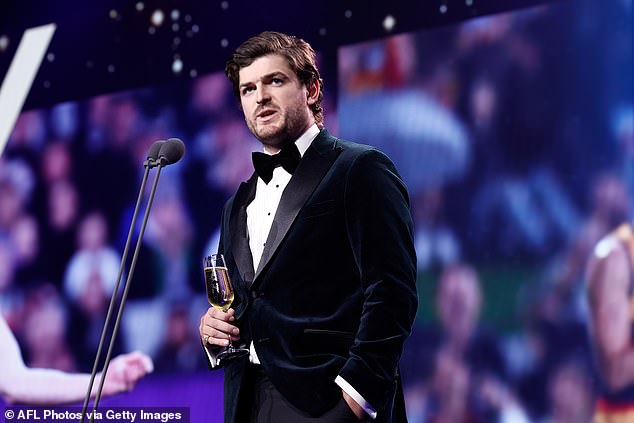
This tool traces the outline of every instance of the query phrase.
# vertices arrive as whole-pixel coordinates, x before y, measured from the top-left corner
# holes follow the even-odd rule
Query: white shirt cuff
[[[255,364],[261,364],[257,355],[257,353],[255,350],[253,341],[252,341],[249,346],[249,359],[250,363]]]
[[[377,415],[377,411],[360,395],[358,391],[353,388],[345,379],[338,375],[335,380],[335,383],[340,386],[342,390],[346,392],[352,399],[360,405],[365,412],[372,420],[376,419]]]

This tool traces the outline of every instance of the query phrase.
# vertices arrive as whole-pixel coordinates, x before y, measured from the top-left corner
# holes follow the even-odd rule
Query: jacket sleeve
[[[370,150],[361,154],[351,165],[346,181],[345,194],[345,221],[349,240],[358,269],[365,298],[359,326],[348,360],[339,375],[358,391],[364,399],[378,409],[382,409],[388,400],[387,395],[394,388],[400,358],[405,340],[409,336],[416,313],[418,304],[416,289],[416,259],[413,241],[413,225],[410,212],[407,190],[394,165],[385,155],[377,150]]]
[[[225,242],[226,232],[225,230],[228,226],[225,221],[225,215],[228,219],[232,203],[232,199],[230,199],[223,208],[220,221],[221,228],[218,252],[218,254],[225,254],[226,247]],[[206,345],[201,340],[201,344],[203,348],[208,365],[211,370],[215,370],[222,367],[221,363],[217,360],[217,353],[220,351],[221,347]]]

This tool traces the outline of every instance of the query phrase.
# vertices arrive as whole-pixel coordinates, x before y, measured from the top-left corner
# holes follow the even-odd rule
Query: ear
[[[319,97],[321,86],[319,80],[315,80],[310,86],[307,86],[307,103],[310,107],[311,106],[316,103]]]

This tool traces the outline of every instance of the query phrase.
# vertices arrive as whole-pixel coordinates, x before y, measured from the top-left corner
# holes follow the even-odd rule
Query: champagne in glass
[[[211,306],[224,312],[230,308],[234,298],[234,291],[223,256],[220,254],[212,254],[212,255],[204,257],[203,262],[205,283],[208,300]],[[217,356],[219,362],[233,358],[243,356],[249,353],[249,349],[238,347],[234,347],[230,336],[228,336],[229,341],[229,345],[220,350]]]
[[[204,272],[208,299],[209,303],[215,308],[225,312],[230,308],[234,298],[234,292],[228,276],[228,272],[226,267],[210,267],[204,267]]]

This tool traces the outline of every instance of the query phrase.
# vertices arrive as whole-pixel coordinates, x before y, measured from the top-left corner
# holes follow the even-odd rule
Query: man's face
[[[314,103],[314,98],[308,94],[308,89],[299,80],[283,56],[274,54],[258,58],[250,65],[239,70],[239,74],[241,103],[247,125],[256,138],[262,142],[269,151],[275,152],[288,140],[295,140],[315,121],[309,106]]]

